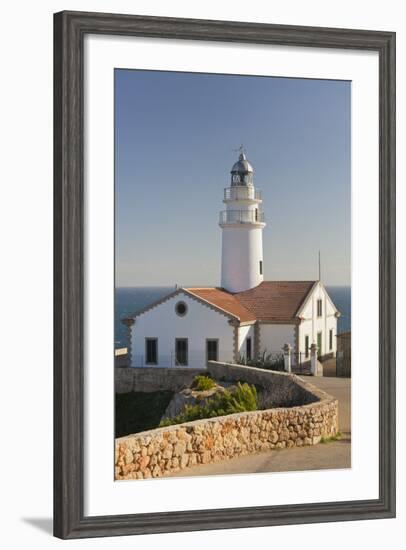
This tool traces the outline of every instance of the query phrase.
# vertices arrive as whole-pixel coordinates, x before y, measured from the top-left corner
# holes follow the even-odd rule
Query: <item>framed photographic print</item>
[[[74,538],[381,518],[395,516],[395,34],[387,32],[73,12],[55,14],[54,54],[55,68],[55,247],[54,534],[61,538]]]

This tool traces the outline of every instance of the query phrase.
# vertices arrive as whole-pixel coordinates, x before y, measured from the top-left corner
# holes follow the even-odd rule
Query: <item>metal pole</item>
[[[319,275],[318,280],[321,281],[321,258],[320,251],[319,249],[318,256],[318,263]]]

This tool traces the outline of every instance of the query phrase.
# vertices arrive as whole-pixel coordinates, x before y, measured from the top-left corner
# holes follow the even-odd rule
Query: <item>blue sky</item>
[[[230,185],[230,170],[237,157],[236,148],[243,142],[248,158],[254,167],[254,184],[263,191],[263,207],[267,223],[264,233],[264,275],[266,280],[303,280],[317,278],[318,250],[321,250],[323,283],[330,285],[350,285],[350,220],[351,82],[337,81],[127,70],[115,71],[115,112],[116,286],[220,285],[221,231],[218,225],[218,213],[225,207],[222,202],[223,188]]]

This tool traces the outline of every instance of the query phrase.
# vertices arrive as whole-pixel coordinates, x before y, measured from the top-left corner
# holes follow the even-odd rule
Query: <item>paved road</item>
[[[350,379],[340,378],[316,377],[311,379],[312,383],[338,399],[339,403],[339,428],[342,434],[342,439],[338,441],[312,446],[288,449],[274,450],[235,458],[216,464],[200,465],[172,474],[173,477],[197,476],[269,472],[349,468],[351,464],[351,402]],[[309,381],[308,377],[304,378]]]
[[[306,377],[305,380],[310,382],[324,391],[337,398],[339,402],[339,428],[342,433],[351,434],[351,379],[347,378],[325,377]]]

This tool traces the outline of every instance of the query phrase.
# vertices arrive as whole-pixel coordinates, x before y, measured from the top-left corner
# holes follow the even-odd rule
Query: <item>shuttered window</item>
[[[188,339],[186,338],[180,338],[175,340],[175,351],[176,365],[179,366],[187,366],[188,364]]]
[[[145,340],[145,344],[146,364],[157,364],[158,362],[158,342],[157,338],[146,338]]]
[[[213,360],[214,361],[218,361],[218,340],[216,339],[208,339],[206,342],[206,347],[207,361]]]

